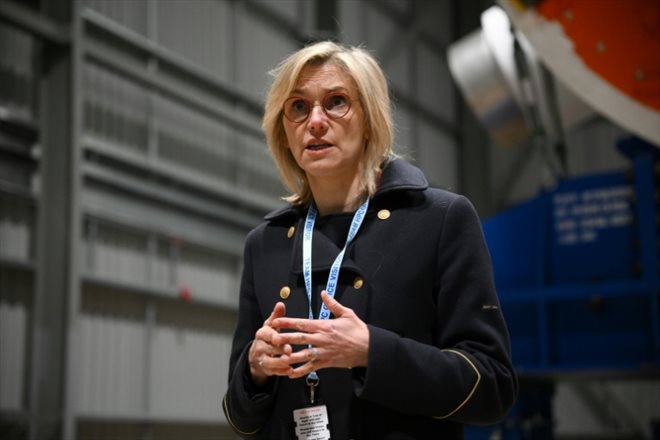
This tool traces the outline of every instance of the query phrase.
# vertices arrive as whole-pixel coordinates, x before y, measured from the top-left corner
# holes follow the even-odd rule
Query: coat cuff
[[[386,370],[379,367],[381,365],[387,365],[393,359],[394,353],[387,350],[396,346],[394,343],[387,343],[386,341],[397,337],[397,335],[387,330],[374,326],[368,324],[369,334],[369,347],[367,368],[354,372],[354,386],[357,397],[371,398],[369,389],[379,389],[373,384],[385,384],[391,379]]]
[[[265,386],[258,386],[253,383],[250,377],[248,359],[249,343],[238,359],[222,403],[225,415],[230,426],[241,436],[248,436],[257,434],[270,415],[274,403],[278,382],[277,378],[270,378]]]

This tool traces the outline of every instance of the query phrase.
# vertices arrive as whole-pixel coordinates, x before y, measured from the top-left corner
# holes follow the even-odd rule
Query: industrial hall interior
[[[431,186],[466,196],[476,208],[492,263],[495,286],[508,331],[519,390],[514,406],[499,423],[465,426],[465,440],[660,440],[660,1],[645,0],[0,0],[0,438],[4,440],[185,440],[239,439],[221,407],[228,383],[231,346],[237,321],[245,239],[268,213],[284,206],[287,194],[261,128],[272,71],[286,56],[314,41],[328,40],[369,50],[384,71],[393,106],[395,153],[422,170]]]

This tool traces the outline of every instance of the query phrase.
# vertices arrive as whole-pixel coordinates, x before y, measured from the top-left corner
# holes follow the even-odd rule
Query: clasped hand
[[[286,309],[283,302],[277,303],[269,317],[255,335],[255,339],[249,351],[250,372],[255,383],[264,384],[268,376],[287,376],[292,379],[305,376],[311,372],[330,367],[341,368],[366,367],[369,343],[369,333],[366,324],[349,308],[343,306],[323,291],[321,295],[322,300],[336,319],[324,320],[316,320],[289,318],[285,316]],[[291,349],[294,344],[308,347],[295,352]],[[293,331],[281,333],[283,329]]]

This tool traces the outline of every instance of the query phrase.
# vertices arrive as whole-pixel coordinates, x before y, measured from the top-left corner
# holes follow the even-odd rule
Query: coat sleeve
[[[426,344],[374,326],[369,326],[370,344],[367,367],[362,378],[358,372],[354,372],[357,396],[404,413],[423,415],[465,423],[483,424],[496,422],[506,415],[517,395],[517,380],[511,362],[509,337],[494,286],[491,261],[477,214],[470,202],[464,197],[456,197],[447,208],[438,244],[436,273],[434,277],[435,325],[433,344]]]
[[[247,237],[244,255],[244,261],[240,292],[238,318],[231,351],[228,384],[228,388],[222,402],[223,410],[228,422],[234,431],[242,438],[248,438],[257,435],[271,413],[278,382],[278,378],[271,378],[264,387],[255,387],[250,378],[248,362],[248,352],[256,332],[262,325],[264,320],[261,314],[254,292],[252,259],[250,249],[250,244],[254,238],[254,232]]]

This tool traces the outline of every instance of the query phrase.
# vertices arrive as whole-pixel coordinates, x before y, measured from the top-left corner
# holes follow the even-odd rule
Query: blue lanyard
[[[303,237],[303,273],[308,300],[309,308],[309,319],[314,319],[312,308],[312,238],[315,220],[317,215],[317,210],[313,202],[309,207],[305,222]],[[358,232],[365,217],[369,202],[368,198],[358,209],[354,214],[345,244],[343,248],[337,256],[331,267],[325,291],[326,290],[330,298],[334,298],[340,270],[344,255],[348,246]],[[322,303],[318,319],[329,319],[330,313],[325,304]]]
[[[314,226],[317,214],[317,210],[315,204],[311,202],[305,221],[303,236],[303,273],[308,300],[309,310],[309,319],[314,319],[312,307],[312,238]],[[337,256],[331,267],[325,291],[326,290],[330,298],[334,298],[338,279],[341,266],[346,249],[357,233],[364,219],[369,203],[368,197],[367,199],[354,214],[344,247]],[[318,374],[314,371],[308,375],[306,380],[308,385],[312,390],[318,383]],[[319,314],[319,319],[329,319],[330,313],[325,304],[323,302]]]

